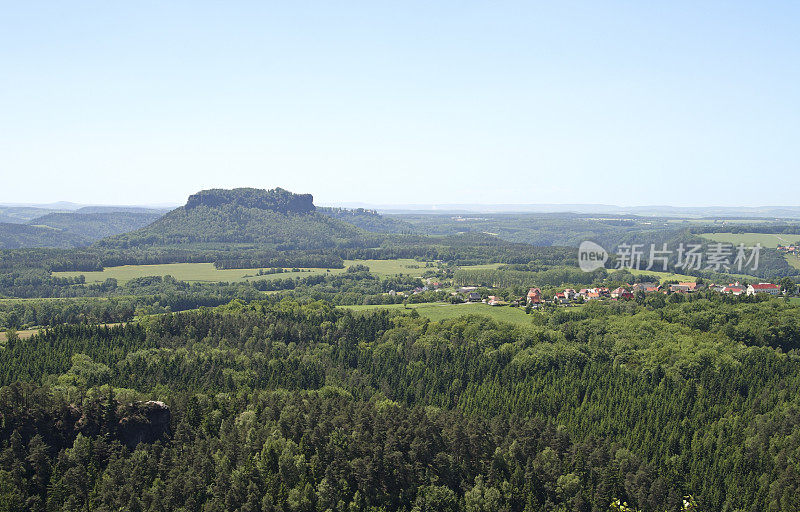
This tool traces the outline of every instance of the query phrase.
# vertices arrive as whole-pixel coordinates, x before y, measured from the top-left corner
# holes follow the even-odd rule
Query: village
[[[768,295],[777,296],[794,294],[795,289],[787,289],[772,283],[744,284],[737,282],[721,285],[691,281],[665,284],[650,282],[637,283],[612,289],[605,287],[582,288],[580,289],[566,288],[547,297],[540,288],[532,287],[525,296],[508,301],[497,295],[482,295],[477,287],[471,286],[461,287],[450,296],[462,298],[464,302],[474,303],[479,302],[493,306],[530,307],[535,309],[547,304],[572,306],[594,301],[617,301],[632,300],[639,296],[650,294],[693,294],[701,292],[712,292],[734,296],[745,296]]]

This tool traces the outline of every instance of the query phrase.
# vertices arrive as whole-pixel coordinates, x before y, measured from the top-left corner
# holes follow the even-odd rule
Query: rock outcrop
[[[158,401],[148,401],[144,402],[137,402],[130,405],[130,411],[119,420],[117,431],[120,441],[132,450],[140,443],[152,443],[169,435],[171,414],[169,408],[165,403]]]

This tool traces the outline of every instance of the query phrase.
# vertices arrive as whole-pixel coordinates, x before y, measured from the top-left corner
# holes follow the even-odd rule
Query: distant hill
[[[89,245],[92,241],[78,234],[66,232],[53,228],[10,223],[0,223],[0,249],[37,248],[43,247],[64,248],[71,248]]]
[[[100,245],[106,247],[165,246],[183,244],[250,244],[269,247],[281,250],[363,246],[372,242],[374,236],[351,224],[318,212],[310,194],[296,194],[280,188],[269,190],[249,188],[229,189],[212,189],[199,192],[189,197],[185,205],[170,212],[147,227],[132,232],[101,240]]]
[[[96,213],[112,213],[117,212],[142,213],[162,215],[173,209],[173,208],[140,207],[137,206],[85,206],[75,210],[75,213],[81,214]]]
[[[383,216],[373,210],[361,208],[352,209],[331,207],[318,207],[317,211],[327,216],[347,222],[367,231],[375,233],[411,233],[414,227],[409,223],[395,218]]]
[[[60,212],[65,210],[50,209],[37,207],[19,206],[0,206],[0,222],[7,223],[24,224],[36,218],[52,213]]]
[[[52,213],[29,221],[28,225],[39,226],[45,226],[81,236],[91,241],[135,230],[146,226],[161,217],[162,213],[154,212],[138,212],[112,211],[101,213],[82,213],[78,211],[68,213]]]
[[[133,211],[109,211],[98,213],[80,213],[86,210],[59,212],[33,207],[0,207],[0,249],[53,247],[54,248],[67,248],[87,246],[102,238],[138,229],[151,223],[163,215],[162,211],[157,210]]]

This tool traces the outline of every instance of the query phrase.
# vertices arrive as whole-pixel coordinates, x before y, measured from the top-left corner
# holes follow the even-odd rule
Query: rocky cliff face
[[[117,431],[119,440],[132,450],[140,443],[151,443],[169,435],[171,414],[168,406],[161,401],[148,401],[131,404],[130,409],[118,422]]]

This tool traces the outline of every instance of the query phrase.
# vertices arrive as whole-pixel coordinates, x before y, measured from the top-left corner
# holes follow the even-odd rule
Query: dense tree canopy
[[[800,485],[790,460],[800,447],[800,358],[800,317],[798,307],[779,300],[739,303],[699,298],[689,302],[590,304],[578,310],[533,314],[531,327],[516,327],[473,316],[439,323],[386,311],[352,313],[321,303],[274,302],[234,303],[216,309],[156,316],[119,327],[61,326],[28,340],[11,340],[0,352],[0,412],[3,416],[0,490],[7,502],[24,503],[32,510],[116,509],[135,506],[142,510],[459,510],[604,510],[617,498],[643,510],[678,510],[685,495],[692,494],[704,510],[789,510],[797,508]],[[148,399],[166,401],[171,411],[170,427],[158,441],[127,447],[122,427],[129,424],[134,405]]]

